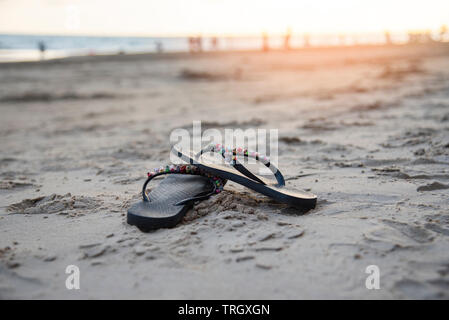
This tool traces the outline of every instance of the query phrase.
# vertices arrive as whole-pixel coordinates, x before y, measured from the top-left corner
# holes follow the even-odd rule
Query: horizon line
[[[265,33],[269,36],[285,36],[286,32],[277,32],[269,33],[265,31],[261,31],[260,33],[244,33],[240,34],[224,33],[190,33],[170,34],[172,33],[164,34],[138,34],[128,33],[124,34],[94,33],[57,33],[48,32],[39,33],[31,32],[27,33],[23,32],[0,31],[0,35],[23,36],[46,36],[69,37],[106,37],[115,38],[119,37],[130,38],[185,38],[198,36],[205,37],[232,38],[259,37]],[[324,32],[320,31],[316,32],[297,32],[291,31],[291,36],[337,36],[343,35],[347,36],[368,35],[382,35],[387,32],[391,34],[401,34],[433,32],[438,32],[438,29],[419,29],[397,30],[392,30],[384,29],[386,30],[370,31],[348,32]]]

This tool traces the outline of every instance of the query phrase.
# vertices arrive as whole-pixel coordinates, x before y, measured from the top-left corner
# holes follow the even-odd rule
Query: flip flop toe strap
[[[210,191],[206,191],[194,197],[188,198],[178,202],[174,205],[182,205],[209,198],[209,197],[222,191],[225,184],[226,184],[227,180],[216,177],[205,171],[198,168],[198,167],[191,165],[169,165],[156,168],[152,171],[147,173],[148,177],[143,186],[142,191],[143,201],[147,202],[151,201],[146,193],[147,186],[151,180],[158,176],[169,174],[182,174],[199,175],[207,177],[212,187]]]

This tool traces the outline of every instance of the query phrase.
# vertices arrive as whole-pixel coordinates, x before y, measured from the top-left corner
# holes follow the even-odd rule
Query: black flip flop
[[[184,152],[176,147],[172,147],[172,152],[187,163],[194,165],[203,170],[208,171],[214,176],[233,181],[260,193],[270,197],[279,202],[287,204],[296,207],[307,209],[315,208],[317,200],[317,196],[308,192],[296,190],[285,186],[285,181],[283,176],[279,170],[271,163],[267,157],[259,155],[257,152],[250,152],[244,148],[229,149],[219,144],[214,145],[210,145],[196,154],[191,151]],[[237,156],[242,156],[248,158],[252,158],[260,162],[270,169],[276,179],[276,184],[263,177],[252,173],[244,166],[237,161]],[[214,152],[222,155],[223,158],[227,159],[230,166],[226,165],[206,163],[200,157],[207,152]]]
[[[142,191],[143,201],[134,204],[127,212],[127,220],[128,224],[136,226],[143,231],[147,231],[162,228],[169,228],[177,225],[196,201],[204,200],[217,193],[221,192],[226,182],[225,180],[212,176],[209,172],[202,170],[195,166],[187,165],[170,165],[164,167],[158,168],[153,171],[148,173],[148,177],[143,186]],[[149,182],[155,177],[166,174],[171,174],[159,183],[159,185],[147,194],[146,189]]]

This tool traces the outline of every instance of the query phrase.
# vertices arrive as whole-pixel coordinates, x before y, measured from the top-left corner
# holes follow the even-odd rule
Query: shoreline
[[[259,50],[226,50],[197,52],[193,53],[181,51],[159,53],[155,52],[115,53],[76,55],[70,55],[41,60],[17,61],[0,61],[0,67],[6,65],[31,65],[45,63],[47,64],[73,62],[117,61],[138,60],[155,59],[153,60],[205,57],[227,56],[247,54],[247,55],[260,54],[284,53],[286,54],[305,53],[328,54],[334,52],[340,53],[345,51],[350,52],[359,51],[364,52],[372,50],[393,49],[401,50],[408,48],[415,50],[417,49],[427,51],[430,49],[442,50],[438,53],[445,54],[449,49],[449,42],[445,43],[436,42],[425,44],[393,44],[389,45],[381,44],[354,45],[342,46],[326,46],[314,47],[292,48],[288,50],[273,48],[266,52]]]

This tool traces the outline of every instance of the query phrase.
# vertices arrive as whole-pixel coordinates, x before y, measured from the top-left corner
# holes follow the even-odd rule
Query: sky
[[[288,28],[297,33],[319,33],[336,34],[347,33],[351,34],[389,31],[394,32],[404,32],[410,30],[438,30],[442,24],[449,25],[449,0],[277,0],[52,0],[0,0],[0,33],[29,33],[33,34],[145,36],[183,36],[191,34],[214,35],[257,35],[263,32],[274,34],[284,33]]]

